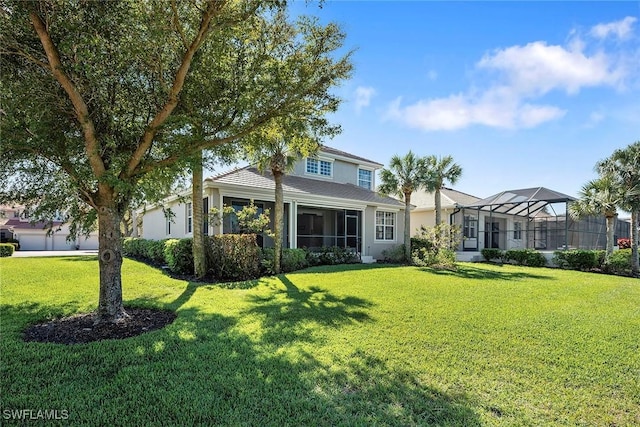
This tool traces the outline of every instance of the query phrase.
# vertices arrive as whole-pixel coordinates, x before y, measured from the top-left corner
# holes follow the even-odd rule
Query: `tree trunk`
[[[274,273],[279,274],[281,270],[282,240],[284,224],[284,212],[283,189],[282,181],[283,179],[283,172],[274,169],[272,172],[275,184],[275,213],[274,211],[275,219],[274,242]]]
[[[207,269],[204,245],[204,233],[203,226],[204,222],[203,218],[204,214],[203,209],[203,177],[202,152],[200,152],[193,164],[192,169],[192,224],[193,230],[192,251],[194,262],[194,273],[197,279],[203,278],[206,274]]]
[[[435,225],[437,226],[442,222],[441,213],[441,192],[439,187],[437,188],[436,188],[434,193],[435,203]]]
[[[614,221],[616,216],[614,215],[612,216],[606,216],[606,261],[608,262],[609,258],[613,252],[614,242]]]
[[[138,219],[137,214],[135,209],[132,209],[131,214],[132,222],[131,237],[135,238],[139,237],[138,232]]]
[[[98,205],[99,245],[99,259],[100,289],[96,323],[116,323],[124,320],[128,317],[123,305],[121,270],[123,260],[122,255],[121,224],[122,214],[113,202],[105,205]]]
[[[631,215],[631,237],[632,267],[632,272],[634,276],[638,276],[640,273],[640,262],[638,252],[638,244],[639,234],[638,230],[640,217],[640,211],[636,210],[632,210]]]
[[[406,262],[410,264],[412,263],[411,252],[410,227],[410,213],[411,197],[411,193],[404,193],[405,201],[404,224],[404,238],[405,258]]]

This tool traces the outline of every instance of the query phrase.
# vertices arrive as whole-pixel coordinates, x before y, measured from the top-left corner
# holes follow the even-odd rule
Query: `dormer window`
[[[370,190],[372,189],[373,174],[371,170],[363,169],[359,168],[358,171],[358,186]]]
[[[306,174],[318,175],[326,177],[332,177],[332,168],[333,164],[329,161],[310,158],[306,158]]]

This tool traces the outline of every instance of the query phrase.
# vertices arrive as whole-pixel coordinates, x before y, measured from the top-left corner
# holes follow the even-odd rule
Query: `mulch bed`
[[[140,335],[144,333],[162,328],[172,323],[177,316],[173,311],[133,308],[127,308],[126,310],[130,317],[122,322],[111,324],[94,325],[96,313],[81,314],[34,325],[25,330],[23,336],[25,341],[66,344],[78,344],[110,339],[123,339]]]

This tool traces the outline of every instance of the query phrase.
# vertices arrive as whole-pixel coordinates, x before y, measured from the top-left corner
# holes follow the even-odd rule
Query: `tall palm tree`
[[[441,190],[447,182],[454,186],[462,174],[462,167],[455,163],[452,156],[438,157],[433,155],[426,158],[428,173],[427,191],[434,191],[435,213],[435,224],[436,226],[442,223],[441,210]]]
[[[396,195],[405,201],[404,222],[404,240],[405,260],[410,263],[411,257],[410,230],[410,215],[411,197],[412,193],[422,188],[426,189],[427,168],[425,158],[420,158],[410,151],[403,157],[395,155],[390,159],[389,168],[383,168],[380,174],[381,184],[378,188],[378,192],[383,195]]]
[[[618,207],[631,213],[631,229],[632,271],[634,275],[640,274],[640,261],[638,255],[638,232],[640,212],[640,140],[623,149],[615,150],[610,157],[598,163],[596,167],[600,174],[610,176],[617,182],[625,196]]]
[[[279,274],[281,270],[281,263],[284,228],[284,212],[283,177],[294,169],[296,161],[305,156],[315,155],[320,148],[320,144],[314,139],[305,137],[304,132],[299,133],[295,136],[285,136],[286,130],[275,123],[260,134],[259,141],[248,148],[249,156],[256,164],[258,169],[263,172],[270,171],[273,177],[275,185],[274,228],[274,273]]]
[[[619,186],[611,176],[605,175],[597,179],[590,181],[584,185],[578,194],[580,198],[569,205],[569,212],[572,217],[577,218],[594,215],[604,215],[606,222],[606,260],[608,260],[613,251],[614,241],[614,221],[617,216],[617,208],[625,198]]]

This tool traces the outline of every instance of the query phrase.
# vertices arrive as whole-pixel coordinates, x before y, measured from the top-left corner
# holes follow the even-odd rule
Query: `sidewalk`
[[[14,252],[12,256],[13,258],[22,257],[51,257],[56,256],[60,257],[65,256],[97,256],[98,252],[97,250],[80,250],[58,251],[24,251],[20,250]]]

